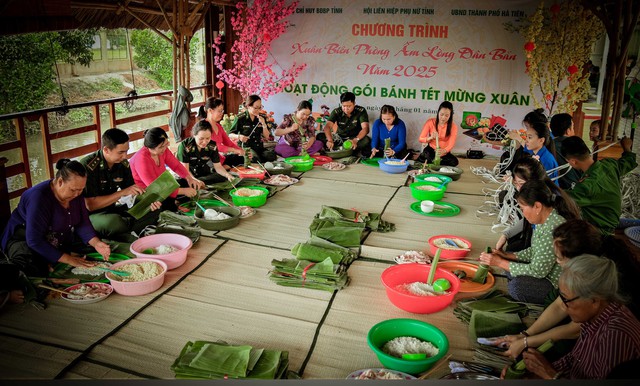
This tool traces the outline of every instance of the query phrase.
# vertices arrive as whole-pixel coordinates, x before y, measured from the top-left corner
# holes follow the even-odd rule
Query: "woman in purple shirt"
[[[75,267],[87,267],[96,264],[80,256],[71,255],[72,245],[77,238],[94,248],[107,261],[110,254],[110,247],[98,238],[90,221],[82,193],[87,180],[85,168],[80,162],[62,158],[56,163],[57,172],[54,178],[36,185],[26,191],[21,197],[17,208],[13,211],[2,237],[0,245],[6,256],[9,264],[14,264],[28,276],[46,276],[49,271],[49,266],[59,262],[68,264]]]

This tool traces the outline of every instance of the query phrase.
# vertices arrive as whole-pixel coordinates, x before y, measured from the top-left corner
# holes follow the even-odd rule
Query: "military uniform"
[[[184,163],[188,163],[190,172],[197,178],[208,184],[226,181],[225,177],[219,174],[213,169],[213,165],[220,162],[220,158],[216,142],[211,140],[203,150],[198,148],[195,138],[190,137],[180,143],[176,155],[179,161]]]
[[[247,110],[238,115],[231,128],[230,133],[246,136],[250,138],[244,144],[240,141],[236,142],[240,147],[244,147],[246,152],[250,148],[253,154],[252,161],[257,160],[261,162],[268,162],[276,160],[277,156],[275,152],[271,149],[265,149],[262,140],[263,127],[259,124],[259,120],[256,116],[252,121]]]
[[[606,158],[596,161],[583,175],[579,182],[574,185],[573,189],[566,191],[581,209],[582,218],[595,226],[605,235],[613,234],[619,222],[622,211],[622,204],[621,181],[622,177],[637,167],[636,154],[632,152],[624,152],[619,159]]]
[[[85,167],[87,171],[87,180],[84,192],[85,198],[91,198],[99,196],[106,196],[134,185],[134,181],[128,160],[124,160],[120,163],[114,164],[110,170],[101,149],[86,156],[80,161]],[[96,232],[102,237],[121,239],[125,241],[130,241],[129,235],[131,231],[138,232],[148,225],[153,224],[157,221],[158,211],[152,211],[137,221],[127,213],[128,206],[115,203],[90,213],[89,218]],[[122,234],[128,236],[123,238]]]
[[[350,116],[348,116],[343,112],[341,107],[336,108],[331,112],[329,118],[326,120],[333,122],[337,127],[337,131],[336,133],[342,141],[355,138],[359,134],[362,129],[362,123],[369,122],[367,111],[364,107],[356,105]],[[368,135],[358,140],[355,151],[367,156],[371,151],[371,139]],[[327,139],[324,132],[318,134],[315,138],[326,144]],[[338,146],[340,143],[336,143]]]

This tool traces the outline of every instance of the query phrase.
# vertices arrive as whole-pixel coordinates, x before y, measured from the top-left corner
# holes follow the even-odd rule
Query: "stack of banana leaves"
[[[323,219],[315,217],[309,227],[311,235],[334,243],[343,247],[359,247],[365,228],[365,224],[361,222],[357,222],[349,221],[338,218],[325,218]]]
[[[338,290],[347,286],[349,279],[346,270],[346,266],[338,264],[334,264],[330,256],[321,261],[315,262],[295,259],[271,260],[272,268],[270,272],[270,280],[279,285],[293,287],[299,287],[330,291]]]
[[[517,334],[526,328],[521,318],[529,309],[527,304],[516,302],[499,291],[494,290],[479,298],[460,300],[453,312],[458,319],[469,325],[469,336],[473,342],[479,337],[488,338],[513,334]],[[486,345],[479,345],[475,347],[474,361],[499,369],[514,362],[502,354],[507,349]]]
[[[382,219],[379,213],[360,212],[355,210],[323,205],[321,211],[317,216],[320,219],[338,219],[354,223],[364,223],[365,227],[373,231],[384,232],[395,231],[395,224],[386,221]]]
[[[332,260],[333,264],[341,264],[348,265],[359,256],[357,250],[347,248],[315,236],[312,236],[306,243],[298,243],[291,249],[291,253],[299,260],[305,260],[313,262],[320,262],[324,260],[328,257]]]
[[[224,342],[195,341],[187,343],[171,367],[177,378],[184,379],[280,379],[284,377],[287,371],[289,362],[287,351],[258,349],[248,345],[236,346],[229,345]]]
[[[526,313],[528,308],[526,304],[516,302],[504,294],[497,290],[493,290],[478,298],[459,300],[453,312],[455,316],[463,322],[469,324],[474,310],[489,312],[506,314],[509,313],[518,313],[521,317]]]

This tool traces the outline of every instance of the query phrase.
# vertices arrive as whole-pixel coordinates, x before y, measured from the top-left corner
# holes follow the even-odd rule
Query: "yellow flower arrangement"
[[[588,10],[582,7],[579,0],[569,0],[552,4],[548,9],[542,1],[536,11],[520,26],[514,27],[507,24],[507,28],[521,33],[525,39],[524,49],[526,58],[525,70],[531,78],[530,92],[536,108],[544,107],[549,116],[561,112],[572,113],[577,107],[578,103],[587,99],[590,88],[588,78],[589,74],[582,71],[583,66],[589,59],[593,45],[603,32],[603,26],[600,20]]]

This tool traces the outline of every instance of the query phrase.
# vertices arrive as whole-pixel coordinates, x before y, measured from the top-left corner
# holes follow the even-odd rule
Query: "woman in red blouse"
[[[239,147],[235,142],[231,140],[219,122],[222,120],[224,113],[223,100],[211,97],[207,99],[205,104],[199,108],[198,115],[198,119],[205,119],[211,124],[212,130],[211,140],[217,144],[221,164],[230,167],[241,165],[244,163],[244,150]]]
[[[197,188],[202,188],[205,186],[203,182],[196,179],[190,173],[174,155],[171,151],[167,151],[169,144],[168,134],[162,128],[156,127],[146,131],[144,137],[144,146],[131,158],[130,163],[132,174],[136,185],[145,188],[158,178],[168,167],[188,182],[189,187],[182,187],[177,189],[162,203],[162,210],[178,210],[174,200],[179,195],[184,195],[188,197],[194,197],[197,193]]]

